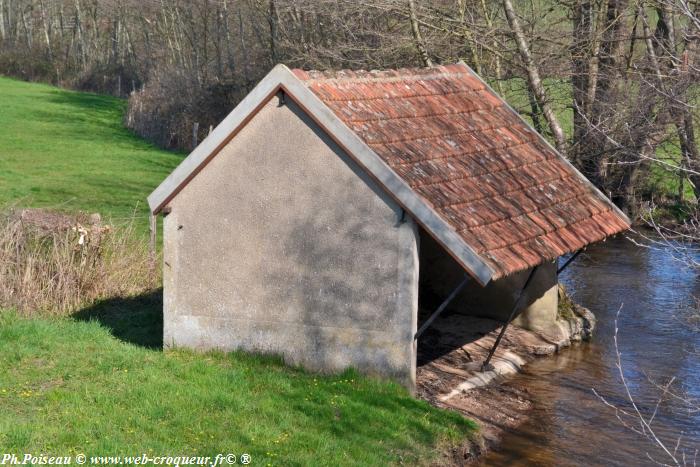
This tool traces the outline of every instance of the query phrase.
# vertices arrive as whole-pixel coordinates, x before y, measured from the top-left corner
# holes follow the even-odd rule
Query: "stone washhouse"
[[[282,355],[286,362],[316,371],[335,372],[351,366],[367,374],[391,377],[412,388],[415,383],[417,340],[420,307],[456,310],[505,321],[517,311],[516,324],[534,330],[552,325],[557,314],[556,259],[629,228],[629,220],[465,64],[427,68],[378,71],[301,71],[278,64],[148,198],[152,215],[163,214],[164,345],[202,349],[242,350]]]

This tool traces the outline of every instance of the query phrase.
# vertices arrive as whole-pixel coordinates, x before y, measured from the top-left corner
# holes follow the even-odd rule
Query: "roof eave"
[[[603,193],[585,176],[539,132],[533,128],[531,124],[518,112],[501,96],[478,74],[467,64],[463,60],[459,60],[458,64],[462,65],[488,89],[491,93],[499,98],[507,109],[515,115],[525,125],[528,130],[536,135],[540,141],[547,145],[577,176],[580,180],[594,191],[601,199],[610,204],[613,209],[621,218],[625,220],[629,227],[631,225],[631,221],[627,215],[618,207]]]

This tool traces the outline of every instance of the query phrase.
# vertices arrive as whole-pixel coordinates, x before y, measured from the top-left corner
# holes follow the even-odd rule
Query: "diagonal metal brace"
[[[516,313],[520,307],[522,299],[525,295],[525,291],[529,285],[539,267],[539,265],[533,268],[530,272],[525,283],[521,289],[517,299],[513,306],[510,314],[507,320],[503,326],[495,342],[481,368],[481,372],[483,372],[490,368],[490,362],[505,333],[507,328],[514,318]]]
[[[464,287],[469,281],[469,276],[465,274],[465,276],[463,280],[451,293],[442,303],[438,308],[425,322],[417,332],[414,337],[414,340],[419,338],[432,323],[444,310],[449,304]]]
[[[583,248],[582,248],[569,257],[564,264],[557,269],[557,275],[558,275],[569,266],[569,264],[573,262],[583,251]]]

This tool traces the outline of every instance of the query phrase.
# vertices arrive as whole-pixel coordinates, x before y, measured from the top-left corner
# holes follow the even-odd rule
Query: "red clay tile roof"
[[[533,130],[466,66],[458,64],[425,69],[320,72],[297,70],[292,71],[317,96],[456,231],[460,236],[494,271],[494,279],[549,261],[629,228],[628,220]]]

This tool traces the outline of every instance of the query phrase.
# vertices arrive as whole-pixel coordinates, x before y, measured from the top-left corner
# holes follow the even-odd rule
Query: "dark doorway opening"
[[[467,363],[475,361],[475,357],[462,348],[494,330],[498,325],[496,321],[479,319],[479,297],[484,289],[471,278],[467,284],[451,301],[444,310],[417,339],[417,368],[439,360],[449,360],[451,365],[462,366]],[[419,228],[420,243],[419,256],[419,289],[418,330],[424,324],[452,292],[461,284],[465,277],[465,271],[424,229]]]

